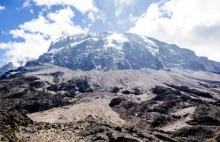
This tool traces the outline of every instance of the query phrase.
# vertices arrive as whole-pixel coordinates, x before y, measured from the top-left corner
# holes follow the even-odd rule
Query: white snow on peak
[[[147,47],[149,51],[150,51],[153,56],[157,55],[158,53],[159,55],[158,51],[159,53],[159,49],[151,46],[149,44]]]
[[[145,47],[148,48],[149,51],[151,52],[153,56],[157,55],[159,50],[158,51],[158,46],[156,45],[154,41],[150,40],[146,37],[142,36],[140,36],[144,41],[145,42],[149,44]]]
[[[50,53],[54,54],[65,48],[67,46],[62,47],[57,49],[52,49],[47,53]]]
[[[123,34],[115,33],[112,34],[105,39],[110,40],[114,40],[118,42],[119,43],[121,43],[129,41]]]
[[[87,39],[77,42],[72,43],[66,46],[55,49],[51,49],[48,53],[53,53],[54,54],[60,51],[65,48],[72,47],[72,48],[79,44],[80,44],[88,40],[98,41],[98,39],[96,38],[87,38]]]
[[[145,42],[150,44],[156,47],[158,47],[155,43],[155,42],[151,40],[144,36],[140,36],[144,41]]]
[[[50,44],[53,45],[65,39],[66,38],[59,38],[55,40]]]
[[[129,40],[122,34],[117,33],[113,33],[104,40],[106,40],[105,43],[105,47],[104,45],[105,49],[106,49],[110,47],[111,47],[115,48],[119,50],[123,48],[122,47],[124,42],[128,42]]]

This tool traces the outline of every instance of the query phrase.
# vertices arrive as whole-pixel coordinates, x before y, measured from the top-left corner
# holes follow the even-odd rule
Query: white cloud
[[[119,21],[116,23],[122,25],[123,23],[123,21]]]
[[[28,34],[26,33],[24,37],[26,41],[22,42],[14,42],[4,43],[0,43],[0,48],[2,49],[6,49],[7,51],[5,55],[5,62],[12,62],[17,66],[19,66],[19,63],[22,61],[27,61],[27,60],[36,58],[44,52],[46,52],[47,48],[45,48],[49,46],[49,41],[45,39],[42,35],[38,34]]]
[[[101,11],[100,12],[96,14],[96,19],[99,20],[101,20],[104,24],[106,22],[107,18],[105,17],[107,17],[105,13]]]
[[[114,5],[117,10],[115,12],[115,16],[118,17],[122,15],[125,9],[131,6],[135,3],[135,0],[114,0]]]
[[[48,13],[45,17],[41,15],[38,16],[38,18],[34,19],[19,26],[19,28],[15,30],[11,30],[10,33],[13,37],[14,38],[19,38],[23,40],[23,42],[16,42],[0,43],[0,49],[5,49],[6,51],[5,57],[6,62],[12,62],[16,65],[17,65],[22,61],[26,61],[30,59],[35,59],[45,52],[46,52],[51,42],[52,41],[58,38],[84,32],[84,30],[79,26],[74,25],[74,24],[71,19],[75,16],[73,11],[69,8],[65,8],[57,11],[54,13]]]
[[[136,17],[131,14],[129,16],[129,21],[132,22],[136,22],[138,19],[139,18],[143,16],[144,15],[142,15],[138,17]]]
[[[0,11],[5,10],[5,6],[1,6],[0,4]]]
[[[31,1],[29,0],[25,0],[25,2],[23,4],[23,8],[28,7],[32,6],[31,5]]]
[[[98,20],[102,21],[104,23],[106,21],[106,17],[104,13],[100,11],[97,13],[95,13],[91,11],[88,13],[88,19],[91,21],[88,25],[88,27],[90,27]],[[84,23],[85,25],[87,20],[86,21],[85,19],[81,21]]]
[[[121,9],[120,7],[115,13],[116,18],[117,17],[121,15],[123,11],[122,7]]]
[[[33,9],[31,9],[30,12],[32,15],[34,13]]]
[[[34,3],[36,3],[36,5],[41,6],[46,6],[50,7],[54,5],[61,5],[72,6],[76,8],[78,10],[83,13],[85,13],[89,11],[98,12],[98,9],[97,9],[93,0],[33,0]]]
[[[89,12],[88,17],[92,22],[93,24],[95,22],[96,18],[93,12]]]
[[[134,4],[135,0],[114,0],[115,4],[116,5],[120,5],[118,4],[123,5],[130,5]]]
[[[213,60],[220,61],[220,39],[219,41],[220,33],[220,1],[218,0],[171,0],[163,0],[160,2],[151,4],[147,11],[143,16],[139,18],[134,27],[128,31],[148,36],[154,37],[163,41],[170,43],[174,43],[184,48],[188,48],[194,50],[197,55],[203,56],[207,56]]]

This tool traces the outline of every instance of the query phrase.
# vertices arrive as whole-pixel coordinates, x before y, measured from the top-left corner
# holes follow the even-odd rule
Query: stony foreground
[[[67,69],[54,66],[44,65],[46,66],[24,67],[11,71],[3,76],[0,82],[0,140],[5,141],[50,142],[54,141],[61,142],[84,141],[137,142],[153,141],[158,142],[162,141],[179,142],[183,142],[220,141],[220,75],[215,73],[199,72],[175,69],[158,71],[149,69],[136,71],[132,70],[114,71],[102,72],[104,71],[91,71],[87,72],[73,71]]]

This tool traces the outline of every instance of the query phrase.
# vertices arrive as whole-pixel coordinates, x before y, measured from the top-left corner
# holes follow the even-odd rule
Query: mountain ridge
[[[176,64],[172,62],[167,62],[164,57],[167,50],[166,49],[170,47],[162,46],[158,52],[164,56],[157,56],[151,47],[146,47],[134,42],[127,42],[126,38],[120,38],[119,34],[116,37],[121,40],[116,42],[110,40],[115,37],[109,36],[104,40],[87,40],[88,37],[81,39],[77,42],[64,44],[75,44],[66,47],[58,46],[58,48],[51,48],[47,54],[52,55],[52,60],[48,60],[44,55],[37,60],[29,62],[23,67],[6,72],[0,79],[0,139],[4,139],[10,141],[54,141],[54,140],[67,142],[72,141],[132,141],[136,142],[149,141],[173,141],[178,142],[211,140],[216,141],[219,139],[220,111],[219,103],[220,99],[219,95],[220,91],[220,75],[213,73],[204,71],[200,67],[196,67],[197,71],[193,71],[197,65],[192,66],[192,69],[164,68],[164,66]],[[108,58],[116,58],[118,62],[128,60],[132,67],[134,67],[134,63],[138,63],[135,70],[125,66],[118,66],[112,62],[103,62],[104,66],[96,68],[89,63],[101,63],[94,58],[87,58],[87,55],[93,57]],[[72,64],[77,57],[82,57],[79,63],[88,62],[82,66],[73,65],[77,68],[75,70],[64,67],[60,67],[67,57]],[[188,58],[197,59],[194,53],[184,49],[185,53],[177,56],[169,55],[174,59],[185,58],[188,54]],[[176,46],[170,45],[173,50],[177,53],[183,51]],[[76,70],[85,69],[87,65],[91,67],[89,71]],[[158,61],[159,68],[154,67],[154,61]],[[137,46],[139,52],[134,52]],[[151,46],[154,42],[148,41]],[[102,44],[112,46],[101,46]],[[143,45],[148,45],[144,41]],[[159,48],[159,43],[155,44]],[[160,45],[166,45],[164,42]],[[142,60],[146,58],[146,62]]]
[[[6,64],[0,68],[0,76],[4,75],[4,74],[10,70],[15,69],[16,68],[12,62],[8,62],[10,63]]]
[[[94,33],[78,34],[64,38],[61,38],[51,43],[48,52],[39,57],[38,61],[42,63],[49,63],[63,67],[75,70],[80,69],[84,71],[95,70],[106,70],[104,71],[113,70],[133,69],[137,70],[143,68],[161,69],[177,67],[187,69],[196,70],[200,70],[212,72],[220,72],[220,63],[210,60],[206,57],[200,57],[196,56],[195,52],[188,49],[181,48],[174,44],[168,44],[150,37],[147,37],[131,33],[104,32],[105,33]]]
[[[28,62],[25,66],[6,72],[0,79],[0,140],[7,141],[43,142],[48,141],[60,141],[64,142],[75,141],[83,142],[85,141],[116,142],[120,141],[131,142],[155,141],[188,142],[213,141],[219,141],[220,137],[220,105],[220,74],[209,72],[204,70],[217,71],[218,63],[207,60],[209,59],[197,57],[194,52],[187,49],[182,49],[177,46],[164,43],[151,38],[143,37],[132,34],[124,34],[104,33],[95,35],[79,35],[62,41],[58,40],[51,45],[49,52],[43,55],[37,60]]]

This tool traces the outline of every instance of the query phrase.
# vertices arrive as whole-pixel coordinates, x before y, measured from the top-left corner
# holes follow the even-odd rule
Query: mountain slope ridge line
[[[175,68],[173,67],[192,70],[197,70],[220,73],[220,63],[213,61],[209,60],[205,57],[200,57],[196,56],[195,52],[188,49],[181,48],[176,45],[172,44],[168,44],[160,41],[153,38],[143,36],[131,33],[123,33],[106,32],[102,33],[94,33],[78,34],[57,40],[51,43],[47,53],[44,54],[37,59],[38,62],[43,63],[48,63],[75,70],[79,69],[84,71],[97,70],[102,70],[106,71],[111,70],[118,70],[131,69],[138,70],[142,68],[150,68],[160,70],[158,69]]]

